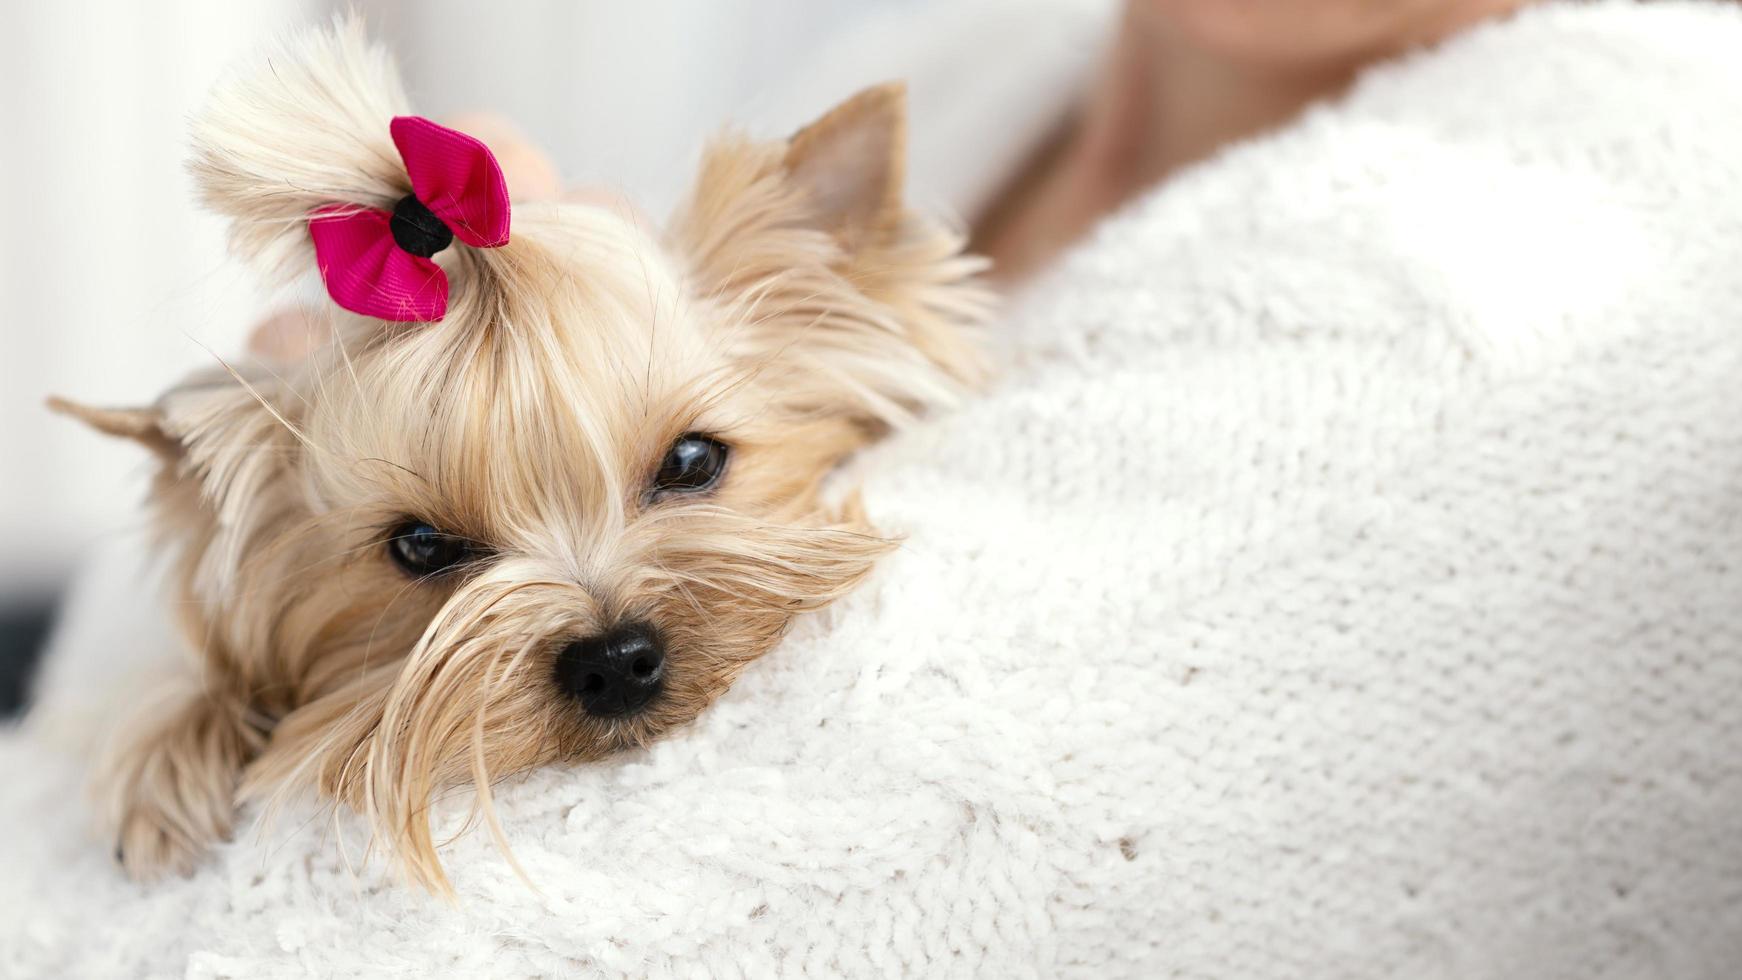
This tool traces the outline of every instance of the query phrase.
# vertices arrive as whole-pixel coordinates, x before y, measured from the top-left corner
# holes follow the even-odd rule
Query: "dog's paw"
[[[229,839],[235,817],[236,793],[242,767],[253,754],[259,736],[236,721],[240,714],[205,697],[196,697],[152,725],[122,729],[96,785],[106,803],[117,859],[130,877],[147,881],[167,874],[191,874],[216,843]]]
[[[150,882],[170,875],[189,876],[206,857],[212,845],[225,838],[226,834],[203,839],[190,833],[186,822],[148,806],[135,806],[123,817],[118,828],[115,858],[127,875],[135,881]]]

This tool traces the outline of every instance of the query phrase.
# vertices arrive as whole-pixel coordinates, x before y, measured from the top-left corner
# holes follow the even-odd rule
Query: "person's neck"
[[[1237,58],[1182,36],[1168,17],[1157,14],[1152,3],[1129,2],[1112,52],[1071,128],[1026,167],[1000,200],[982,216],[973,244],[994,259],[994,275],[1010,283],[1028,277],[1107,214],[1147,188],[1225,146],[1280,126],[1311,104],[1338,94],[1369,64],[1443,38],[1472,23],[1517,8],[1525,0],[1456,0],[1435,5],[1363,46],[1351,48],[1342,57],[1288,61]]]
[[[1311,102],[1341,90],[1359,67],[1289,75],[1225,61],[1170,34],[1165,26],[1147,15],[1145,3],[1130,4],[1110,56],[1068,131],[1007,190],[1006,199],[983,216],[975,243],[994,258],[996,277],[1010,282],[1024,279],[1109,212],[1182,167],[1210,155],[1220,147],[1284,123]]]
[[[1289,72],[1233,62],[1181,40],[1158,18],[1146,15],[1145,5],[1133,5],[1101,80],[1099,97],[1090,99],[1076,136],[1060,165],[1080,187],[1093,188],[1089,196],[1111,206],[1228,144],[1274,128],[1298,114],[1306,105],[1341,91],[1360,67],[1356,63]]]

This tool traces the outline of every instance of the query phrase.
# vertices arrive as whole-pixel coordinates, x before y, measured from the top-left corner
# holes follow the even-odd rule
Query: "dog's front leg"
[[[266,735],[249,723],[246,705],[238,699],[211,692],[182,678],[158,691],[151,710],[121,726],[100,769],[97,790],[108,802],[107,810],[116,841],[116,856],[130,876],[143,881],[167,873],[189,874],[210,848],[230,835],[236,811],[236,791],[243,767],[262,749]]]

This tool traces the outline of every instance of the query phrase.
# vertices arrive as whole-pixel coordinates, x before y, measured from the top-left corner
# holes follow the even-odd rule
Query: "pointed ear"
[[[167,434],[162,426],[163,416],[156,407],[111,409],[88,406],[58,397],[50,397],[46,403],[50,410],[82,421],[94,429],[105,434],[130,439],[165,457],[177,456],[181,449],[180,443]]]
[[[820,226],[834,235],[849,252],[875,242],[890,232],[901,216],[906,149],[906,86],[895,81],[863,90],[794,135],[788,143],[783,164],[791,179],[806,191]]]

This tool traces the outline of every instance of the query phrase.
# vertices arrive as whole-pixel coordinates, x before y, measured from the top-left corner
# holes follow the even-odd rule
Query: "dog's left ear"
[[[896,82],[863,90],[787,140],[760,142],[729,134],[706,151],[693,191],[671,220],[666,240],[684,260],[696,290],[726,311],[719,328],[729,331],[730,349],[800,414],[830,413],[860,421],[864,431],[903,423],[929,407],[947,404],[984,375],[978,333],[991,308],[990,295],[975,281],[985,262],[963,253],[965,234],[949,223],[909,210],[904,200],[906,113],[905,87]]]
[[[863,90],[796,133],[788,142],[783,163],[790,179],[806,193],[819,227],[833,235],[850,254],[891,234],[903,211],[902,189],[905,175],[906,139],[906,85],[895,81]]]

